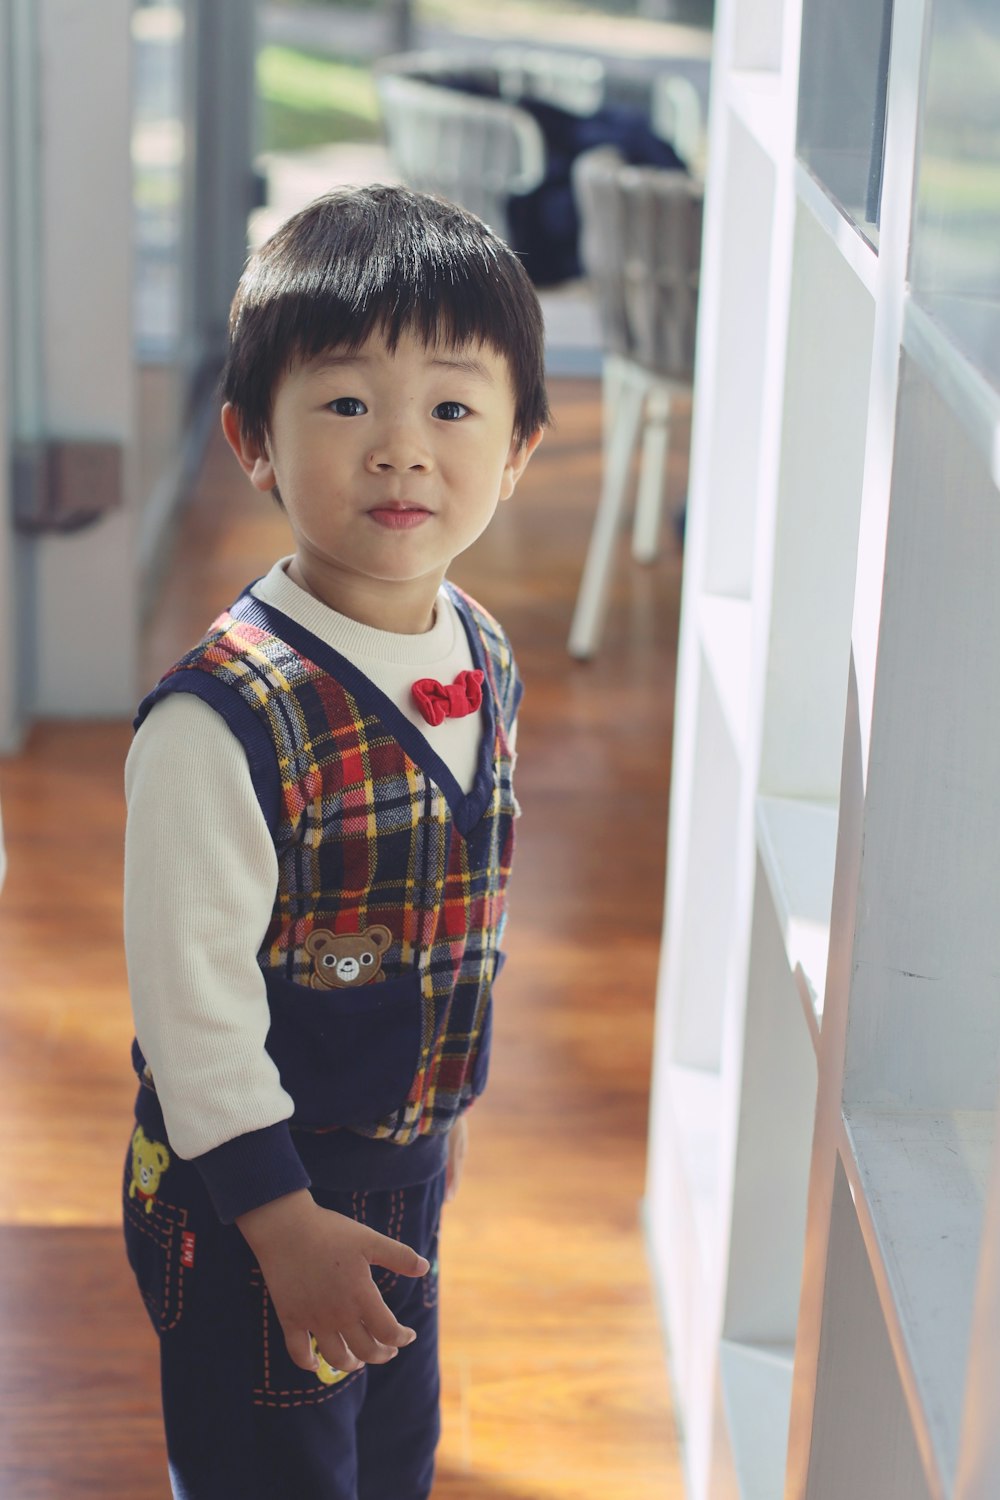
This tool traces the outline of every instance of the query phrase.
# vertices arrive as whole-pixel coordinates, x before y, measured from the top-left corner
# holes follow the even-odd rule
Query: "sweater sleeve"
[[[255,959],[271,916],[277,880],[277,864],[272,840],[257,800],[242,745],[215,710],[193,695],[171,694],[153,708],[136,735],[126,764],[125,945],[137,1038],[153,1076],[172,1149],[199,1169],[221,1219],[229,1223],[244,1211],[310,1184],[287,1124],[294,1107],[264,1046],[270,1022],[264,979]]]

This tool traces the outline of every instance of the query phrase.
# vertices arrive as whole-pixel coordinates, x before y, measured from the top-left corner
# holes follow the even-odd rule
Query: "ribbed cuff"
[[[311,1180],[294,1145],[287,1122],[279,1122],[271,1126],[236,1137],[192,1160],[192,1165],[198,1169],[221,1221],[229,1225],[239,1216],[268,1202],[311,1185]]]

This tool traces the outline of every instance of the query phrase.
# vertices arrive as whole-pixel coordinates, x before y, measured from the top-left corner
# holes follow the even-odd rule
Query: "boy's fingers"
[[[348,1347],[356,1357],[367,1363],[376,1364],[386,1363],[398,1354],[398,1348],[394,1345],[380,1342],[363,1323],[357,1323],[343,1328],[343,1337]]]
[[[359,1301],[359,1311],[365,1327],[371,1335],[383,1345],[399,1347],[403,1347],[412,1342],[416,1336],[414,1330],[400,1324],[386,1304],[374,1283],[371,1283]]]
[[[339,1332],[316,1334],[316,1344],[323,1357],[332,1369],[350,1373],[362,1367],[363,1363],[347,1345]]]
[[[430,1269],[429,1262],[410,1247],[383,1235],[373,1232],[371,1247],[366,1254],[369,1262],[409,1277],[419,1277],[425,1275]]]
[[[293,1363],[298,1367],[305,1370],[314,1370],[316,1366],[316,1361],[308,1331],[303,1329],[285,1330],[285,1341],[289,1356]]]

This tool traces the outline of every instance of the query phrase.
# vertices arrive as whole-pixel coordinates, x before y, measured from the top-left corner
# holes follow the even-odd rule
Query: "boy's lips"
[[[422,506],[409,504],[405,502],[385,502],[370,509],[367,513],[376,523],[390,529],[409,529],[419,525],[431,517],[431,512]]]

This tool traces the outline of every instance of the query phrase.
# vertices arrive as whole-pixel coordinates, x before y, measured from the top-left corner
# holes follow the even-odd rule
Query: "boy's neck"
[[[435,602],[441,580],[423,579],[380,585],[375,581],[336,574],[331,575],[297,552],[287,564],[287,576],[300,587],[333,610],[363,625],[396,634],[416,635],[425,633],[434,626]]]

